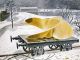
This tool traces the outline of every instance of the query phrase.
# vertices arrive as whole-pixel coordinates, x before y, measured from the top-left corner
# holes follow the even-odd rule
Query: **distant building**
[[[20,11],[19,9],[20,12],[25,12],[37,14],[38,12],[38,8],[36,7],[20,7]]]

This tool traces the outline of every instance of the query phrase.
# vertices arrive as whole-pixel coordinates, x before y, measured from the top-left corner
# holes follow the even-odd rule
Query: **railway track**
[[[0,55],[0,57],[11,56],[16,56],[23,55],[27,54],[25,55],[30,54],[30,51],[26,52],[28,53],[24,52],[22,53],[10,54]],[[58,49],[54,50],[47,49],[49,50],[45,50],[45,54],[51,52],[49,53],[55,52],[53,53],[62,52]],[[79,49],[80,47],[80,46],[74,46],[72,49],[72,50],[77,49]]]

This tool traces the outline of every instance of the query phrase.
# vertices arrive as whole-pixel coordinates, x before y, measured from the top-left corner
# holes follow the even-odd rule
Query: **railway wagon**
[[[30,52],[32,56],[39,55],[40,55],[44,54],[45,50],[44,49],[45,46],[49,46],[49,47],[51,50],[58,49],[61,51],[66,50],[67,51],[72,49],[72,44],[75,43],[79,42],[79,39],[75,38],[76,37],[71,37],[67,39],[59,40],[57,40],[53,38],[45,38],[40,40],[42,41],[38,42],[37,41],[35,42],[28,42],[30,41],[26,40],[25,35],[17,35],[19,36],[15,37],[10,36],[11,40],[11,42],[14,40],[18,40],[18,43],[16,45],[18,50],[19,46],[20,48],[21,46],[26,53],[29,51]]]

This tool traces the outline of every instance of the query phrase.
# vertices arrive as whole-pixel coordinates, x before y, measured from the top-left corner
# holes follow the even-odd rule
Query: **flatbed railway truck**
[[[19,36],[15,37],[10,36],[11,40],[12,43],[12,40],[18,40],[18,41],[17,45],[16,43],[17,49],[21,46],[26,53],[27,53],[29,50],[32,56],[39,55],[40,55],[44,54],[45,50],[44,49],[45,46],[49,46],[49,47],[51,50],[58,49],[61,51],[66,50],[67,51],[72,49],[72,44],[75,43],[79,42],[79,39],[78,39],[74,37],[73,37],[66,39],[60,40],[56,40],[53,38],[47,38],[43,39],[39,42],[28,42],[24,35],[17,35]]]

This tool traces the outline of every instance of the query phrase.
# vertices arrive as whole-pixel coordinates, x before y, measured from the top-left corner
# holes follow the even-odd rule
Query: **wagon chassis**
[[[39,55],[40,55],[44,54],[45,50],[44,49],[45,46],[50,46],[48,47],[52,50],[59,49],[61,51],[66,50],[64,51],[72,50],[72,44],[80,41],[79,40],[79,39],[72,37],[68,39],[62,40],[57,41],[51,38],[47,39],[44,40],[46,41],[38,42],[27,42],[27,40],[25,40],[24,36],[21,36],[17,35],[19,36],[15,37],[10,36],[11,40],[12,43],[12,40],[18,40],[18,43],[16,43],[17,49],[20,47],[22,47],[25,52],[27,53],[29,51],[30,52],[32,56]]]

